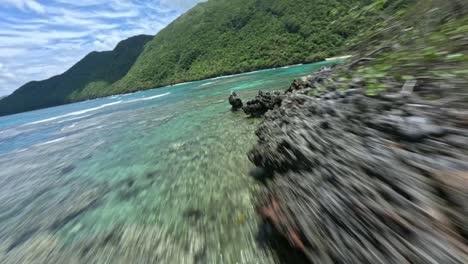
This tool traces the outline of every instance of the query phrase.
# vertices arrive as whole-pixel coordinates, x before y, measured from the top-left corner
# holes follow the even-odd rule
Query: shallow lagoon
[[[252,166],[245,155],[255,140],[254,130],[261,120],[248,118],[241,112],[232,113],[227,101],[230,91],[236,91],[244,99],[251,98],[260,90],[285,90],[293,79],[313,72],[327,63],[319,63],[256,72],[189,83],[125,95],[120,95],[14,115],[0,118],[0,263],[274,263],[276,258],[269,251],[261,248],[257,240],[258,220],[254,208],[253,194],[258,185],[247,175]]]

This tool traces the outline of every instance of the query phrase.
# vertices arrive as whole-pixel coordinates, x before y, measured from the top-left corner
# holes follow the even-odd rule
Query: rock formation
[[[354,89],[343,92],[325,92],[313,97],[294,92],[308,87],[302,79],[293,83],[291,93],[282,101],[281,106],[265,114],[265,119],[257,131],[258,143],[248,154],[250,160],[262,171],[264,187],[259,196],[258,211],[263,218],[296,249],[302,251],[308,260],[312,263],[467,263],[468,209],[468,111],[412,102],[412,97],[396,94],[377,97],[369,97],[362,94],[360,89]],[[307,77],[308,84],[315,77]]]
[[[259,117],[264,115],[268,110],[272,110],[276,107],[280,106],[282,101],[285,96],[279,92],[265,92],[259,91],[257,96],[252,100],[247,102],[246,106],[243,107],[243,111],[248,115],[255,117]]]
[[[242,100],[241,100],[235,92],[231,92],[231,94],[228,99],[230,104],[232,107],[232,111],[236,111],[241,108],[242,108],[243,104]]]
[[[323,85],[324,81],[329,79],[328,78],[333,72],[331,68],[327,67],[323,67],[317,72],[311,75],[299,78],[293,81],[293,82],[290,86],[286,92],[289,93],[296,92],[305,94],[315,89],[319,88]]]

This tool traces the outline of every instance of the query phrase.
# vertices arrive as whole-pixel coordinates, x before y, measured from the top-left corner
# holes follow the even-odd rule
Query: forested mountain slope
[[[367,29],[380,21],[380,17],[372,13],[364,13],[360,16],[349,16],[350,12],[361,9],[375,2],[374,0],[210,0],[198,5],[175,21],[157,35],[148,45],[128,74],[111,88],[113,92],[126,92],[217,76],[291,64],[316,61],[335,54],[340,51],[348,38],[353,37],[363,29]],[[388,1],[381,9],[397,8],[402,1]]]
[[[210,0],[199,4],[177,19],[154,37],[146,36],[137,36],[121,42],[113,51],[91,53],[65,73],[43,81],[29,83],[21,87],[7,98],[0,100],[0,115],[10,114],[115,94],[130,92],[229,74],[300,63],[312,62],[341,53],[348,48],[345,44],[360,37],[359,32],[368,31],[385,20],[381,13],[392,14],[403,8],[410,0]]]
[[[88,95],[89,91],[100,91],[121,78],[126,74],[142,51],[146,43],[151,40],[152,36],[142,35],[130,38],[119,43],[113,51],[95,52],[90,53],[68,70],[62,74],[43,81],[32,81],[22,86],[11,95],[5,98],[0,101],[0,115],[9,114],[64,104],[72,101],[92,98],[93,96]],[[75,100],[76,95],[80,95]]]

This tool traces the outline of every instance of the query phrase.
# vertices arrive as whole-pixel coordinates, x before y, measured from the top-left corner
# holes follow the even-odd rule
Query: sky
[[[11,93],[22,85],[33,80],[42,80],[64,72],[91,51],[112,50],[119,41],[138,34],[147,34],[154,35],[176,18],[202,0],[0,0],[0,97]]]

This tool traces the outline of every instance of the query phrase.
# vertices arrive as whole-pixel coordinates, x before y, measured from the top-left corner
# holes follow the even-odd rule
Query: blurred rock
[[[363,96],[356,90],[342,93],[329,92],[316,98],[292,93],[283,100],[280,106],[265,114],[265,120],[257,130],[258,143],[248,154],[249,158],[256,166],[274,174],[273,178],[265,182],[264,189],[259,195],[258,210],[263,219],[268,222],[295,248],[303,252],[312,263],[467,263],[466,254],[467,223],[468,149],[468,142],[463,135],[468,135],[467,127],[457,127],[457,120],[446,115],[446,110],[428,106],[414,111],[403,102],[397,104],[375,98]]]

